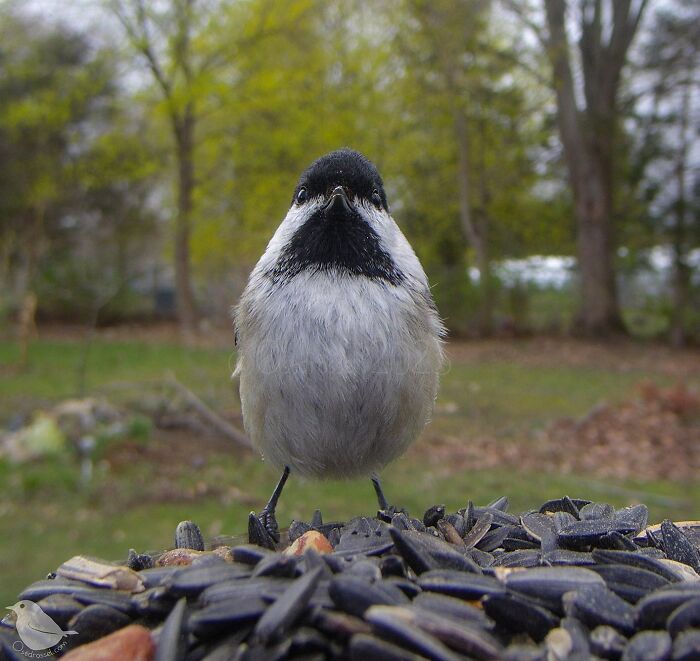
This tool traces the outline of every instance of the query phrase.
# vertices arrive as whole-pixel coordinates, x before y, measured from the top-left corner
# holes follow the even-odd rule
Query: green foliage
[[[210,39],[226,43],[236,58],[225,85],[219,83],[210,107],[205,108],[197,156],[202,174],[198,191],[197,220],[192,242],[194,263],[207,274],[243,263],[246,271],[260,253],[289,207],[292,192],[301,171],[315,158],[332,149],[347,145],[364,151],[381,164],[382,125],[387,115],[380,106],[382,63],[388,56],[378,37],[357,31],[356,20],[369,18],[370,11],[360,3],[323,3],[306,0],[279,2],[261,1],[228,6]]]
[[[468,333],[473,330],[474,310],[478,308],[479,298],[479,291],[472,283],[465,268],[463,263],[452,267],[430,268],[432,289],[436,305],[441,314],[444,324],[450,329],[453,334]]]
[[[242,2],[170,0],[143,4],[143,16],[133,0],[105,0],[105,19],[113,24],[112,47],[98,47],[87,35],[58,23],[29,19],[18,4],[5,4],[0,16],[0,280],[4,285],[0,308],[10,310],[26,288],[38,290],[41,313],[107,321],[148,313],[150,301],[133,290],[173,257],[171,237],[177,216],[177,134],[188,111],[195,117],[193,199],[189,243],[198,296],[209,312],[224,313],[289,206],[291,193],[301,172],[316,156],[345,145],[364,151],[383,172],[392,212],[426,267],[443,315],[454,332],[471,332],[487,296],[496,297],[497,314],[508,317],[509,293],[472,284],[465,275],[470,267],[483,268],[460,213],[460,153],[468,166],[466,193],[469,215],[483,237],[488,262],[534,254],[574,254],[575,240],[572,206],[560,157],[551,91],[539,72],[547,71],[543,53],[521,37],[522,27],[494,0],[400,0],[369,5],[358,0],[253,0]],[[621,138],[615,162],[615,212],[619,241],[634,253],[669,238],[676,206],[667,182],[678,113],[648,104],[618,126]],[[688,59],[667,56],[674,42],[690,52],[693,25],[660,11],[658,34],[648,40],[664,57],[638,57],[655,81],[678,80]],[[688,193],[686,252],[697,244],[696,210]],[[468,143],[461,150],[456,121],[463,117]],[[653,98],[668,99],[673,91],[659,84]],[[634,109],[629,88],[624,103]],[[688,0],[677,0],[689,13]]]
[[[360,149],[376,162],[383,173],[394,217],[405,230],[433,281],[448,284],[444,292],[434,289],[446,318],[455,320],[454,330],[465,330],[473,313],[465,269],[471,258],[459,220],[453,116],[455,104],[468,115],[475,175],[470,193],[473,210],[492,217],[491,248],[492,258],[525,253],[533,246],[547,245],[549,250],[571,245],[571,228],[557,206],[534,193],[538,178],[534,161],[546,134],[537,115],[527,112],[527,105],[537,101],[537,95],[527,91],[513,61],[504,56],[501,46],[506,39],[476,2],[442,3],[444,26],[451,27],[450,53],[444,50],[445,33],[428,33],[414,17],[428,6],[407,2],[368,7],[361,2],[323,3],[306,0],[271,2],[261,1],[228,6],[208,40],[230,55],[230,75],[212,79],[199,132],[197,156],[200,172],[192,247],[194,262],[203,280],[234,267],[245,273],[258,257],[289,206],[291,192],[302,169],[323,152],[346,145]],[[468,62],[460,73],[464,83],[459,90],[450,89],[439,61],[447,56]]]
[[[148,191],[146,181],[154,175],[153,159],[147,151],[136,120],[127,118],[128,108],[122,103],[117,82],[117,61],[114,51],[94,48],[88,36],[62,25],[25,17],[8,4],[0,9],[0,277],[6,306],[18,305],[28,289],[38,291],[42,313],[90,318],[96,309],[115,297],[133,272],[134,245],[153,235],[154,214],[144,206]]]

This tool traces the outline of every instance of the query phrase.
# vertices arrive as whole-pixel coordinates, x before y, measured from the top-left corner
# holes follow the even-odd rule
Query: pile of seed
[[[344,523],[324,523],[318,511],[310,522],[293,522],[276,550],[251,543],[204,552],[199,528],[188,522],[179,525],[176,538],[177,549],[158,556],[131,553],[116,584],[108,585],[87,559],[75,558],[57,571],[57,576],[31,584],[18,598],[35,601],[63,628],[79,631],[75,644],[98,645],[134,622],[149,628],[153,648],[141,658],[207,660],[244,659],[442,659],[700,659],[700,522],[648,524],[648,510],[643,504],[615,510],[611,505],[564,497],[518,516],[509,513],[505,497],[483,507],[470,505],[451,514],[442,506],[431,507],[420,520],[399,511],[380,511],[376,517],[360,517]],[[14,631],[0,626],[0,643],[9,659],[25,659],[11,649]],[[248,541],[270,544],[252,515]]]

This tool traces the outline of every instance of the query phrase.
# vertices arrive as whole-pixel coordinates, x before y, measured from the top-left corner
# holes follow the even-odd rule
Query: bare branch
[[[534,78],[538,82],[543,85],[549,87],[552,81],[533,65],[525,61],[510,50],[503,50],[492,47],[491,50],[494,55],[503,61],[518,67]]]
[[[123,0],[116,0],[112,3],[113,11],[124,28],[132,44],[144,58],[166,100],[170,101],[172,97],[172,80],[166,76],[155,52],[151,38],[146,10],[143,0],[134,0],[135,17],[130,17]]]
[[[505,7],[518,17],[519,21],[533,33],[542,48],[546,48],[547,42],[546,34],[542,26],[538,25],[529,14],[527,10],[528,8],[519,0],[502,0]]]
[[[213,428],[224,436],[243,448],[248,449],[253,449],[252,443],[248,437],[222,417],[201,400],[198,396],[176,379],[175,374],[171,373],[166,376],[165,381],[167,385],[173,387],[198,414]]]
[[[566,27],[566,2],[562,0],[545,0],[545,6],[549,31],[547,46],[547,53],[551,63],[555,90],[557,97],[558,118],[561,137],[565,150],[565,154],[572,172],[576,174],[581,166],[577,155],[584,153],[584,142],[579,111],[576,105],[574,80],[571,67],[569,43]]]
[[[189,85],[193,77],[192,73],[190,52],[191,30],[192,25],[194,0],[182,0],[175,3],[175,9],[177,28],[177,32],[175,36],[173,53],[176,66],[180,68],[183,73],[185,80]]]

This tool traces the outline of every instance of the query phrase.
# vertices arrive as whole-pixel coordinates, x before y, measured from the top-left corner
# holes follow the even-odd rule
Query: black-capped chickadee
[[[251,515],[253,525],[259,521],[273,540],[280,540],[274,515],[276,504],[290,471],[317,478],[348,478],[371,475],[381,509],[388,509],[376,472],[407,449],[419,434],[431,415],[437,392],[444,330],[433,302],[426,275],[411,246],[390,215],[382,180],[374,165],[357,151],[343,149],[319,158],[301,175],[289,210],[251,274],[234,316],[244,427],[265,460],[284,471],[272,497],[257,519]]]

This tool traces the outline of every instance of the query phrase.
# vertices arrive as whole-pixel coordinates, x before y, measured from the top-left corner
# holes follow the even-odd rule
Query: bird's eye
[[[20,608],[25,608],[25,605],[24,604],[20,604]]]
[[[307,191],[305,187],[301,187],[297,193],[296,197],[296,201],[298,204],[302,204],[308,199],[308,195]]]
[[[374,205],[378,208],[381,208],[382,204],[382,200],[378,190],[376,188],[372,193],[371,200]]]

